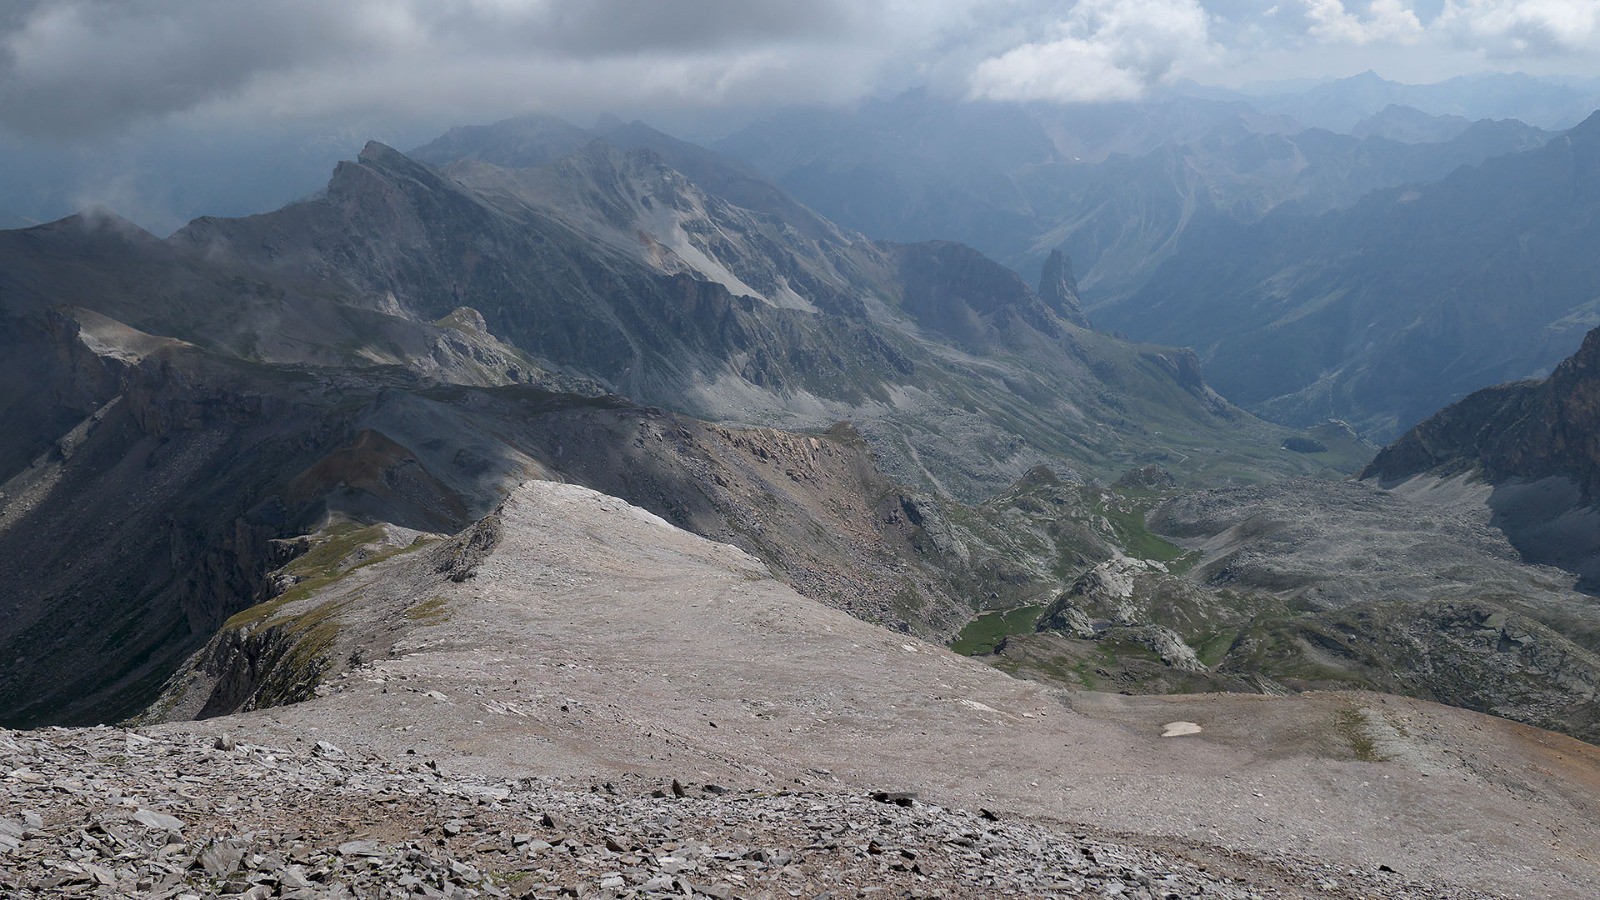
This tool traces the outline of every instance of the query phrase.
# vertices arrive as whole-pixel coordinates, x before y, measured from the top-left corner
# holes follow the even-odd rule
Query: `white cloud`
[[[1304,0],[1309,35],[1321,41],[1362,45],[1372,43],[1414,44],[1423,38],[1424,30],[1418,16],[1405,0],[1371,0],[1364,18],[1356,15],[1347,8],[1342,0]]]
[[[1197,0],[1080,0],[1063,20],[1056,23],[1048,40],[1024,43],[978,64],[971,77],[971,95],[981,98],[1018,101],[1090,102],[1138,99],[1152,86],[1192,62],[1213,57],[1221,50],[1210,41],[1209,16]]]
[[[1600,3],[1595,0],[1446,0],[1446,6],[1434,26],[1452,37],[1461,46],[1496,57],[1514,58],[1534,56],[1570,55],[1600,52]]]

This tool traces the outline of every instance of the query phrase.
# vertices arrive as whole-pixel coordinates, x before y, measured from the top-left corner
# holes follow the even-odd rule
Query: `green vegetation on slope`
[[[951,649],[962,655],[973,656],[991,653],[1007,636],[1032,632],[1045,608],[1044,606],[1025,606],[1007,610],[981,614],[968,624],[950,644]]]

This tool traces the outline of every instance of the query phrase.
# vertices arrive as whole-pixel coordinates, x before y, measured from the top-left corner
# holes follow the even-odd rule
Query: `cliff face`
[[[135,709],[183,656],[219,626],[228,615],[268,596],[266,543],[283,532],[308,524],[303,512],[263,503],[263,486],[306,461],[331,434],[330,426],[303,401],[295,400],[297,385],[230,370],[180,347],[134,361],[101,355],[102,375],[116,378],[113,393],[7,480],[0,494],[0,578],[11,601],[0,629],[0,647],[11,662],[0,685],[0,706],[8,723],[104,721]],[[64,327],[55,335],[60,353],[70,358],[93,357],[78,334]]]

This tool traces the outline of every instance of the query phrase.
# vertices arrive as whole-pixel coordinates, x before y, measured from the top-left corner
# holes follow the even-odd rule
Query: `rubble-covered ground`
[[[1468,896],[1407,881],[1392,872],[1350,870],[1142,841],[925,804],[905,795],[799,791],[758,792],[733,786],[668,783],[637,777],[584,786],[545,778],[498,780],[450,775],[430,760],[362,758],[322,741],[277,748],[198,736],[152,736],[111,728],[0,732],[0,895],[10,898],[75,897],[126,898],[557,897],[703,896],[721,898],[987,897],[1112,896],[1133,898],[1366,897]]]

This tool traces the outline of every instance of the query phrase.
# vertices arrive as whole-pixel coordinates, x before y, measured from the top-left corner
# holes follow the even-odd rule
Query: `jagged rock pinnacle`
[[[1070,259],[1058,249],[1054,249],[1048,257],[1041,272],[1038,294],[1051,308],[1068,321],[1085,328],[1090,327],[1089,321],[1082,307],[1075,278],[1072,271]]]

